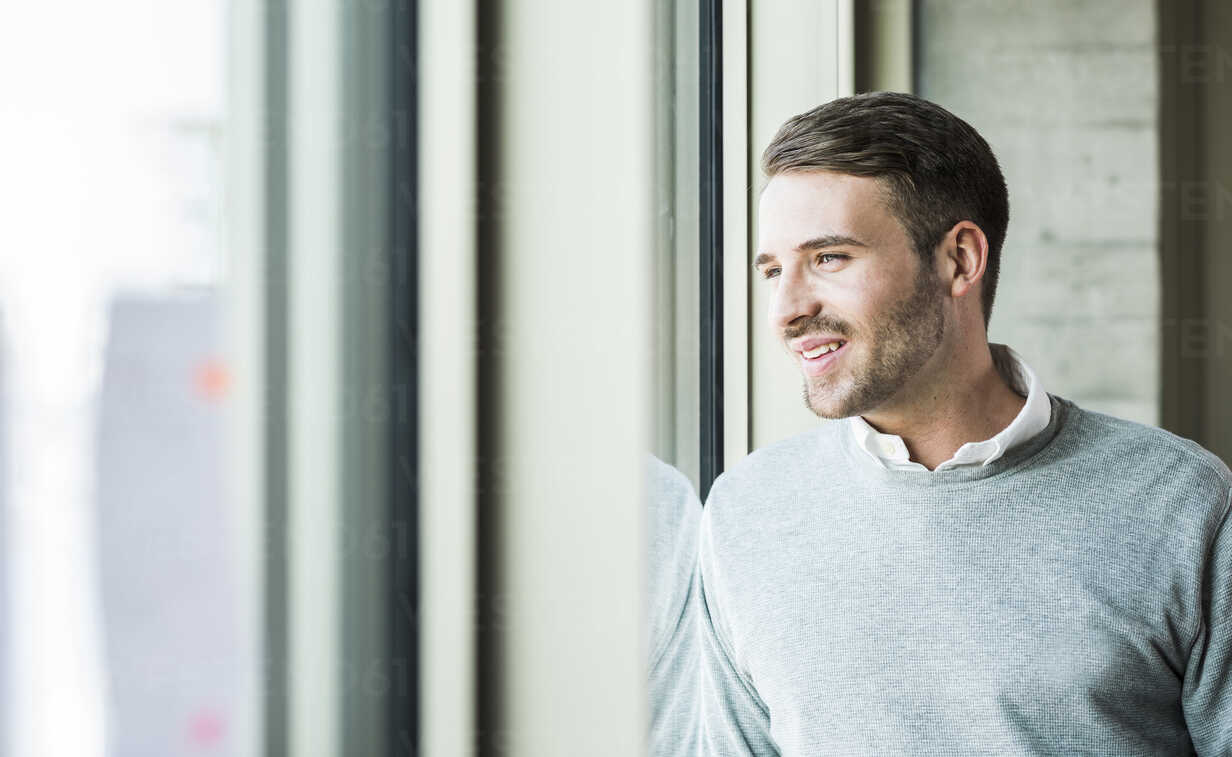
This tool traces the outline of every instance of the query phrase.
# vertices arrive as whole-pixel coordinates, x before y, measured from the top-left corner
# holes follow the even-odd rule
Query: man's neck
[[[902,401],[880,407],[862,417],[881,433],[896,434],[903,439],[912,461],[919,462],[931,471],[948,459],[965,443],[989,439],[1007,427],[1025,406],[1025,399],[1011,388],[995,367],[987,344],[977,351],[970,370],[957,374],[951,370],[944,381],[938,381],[916,393],[917,399],[911,402]]]

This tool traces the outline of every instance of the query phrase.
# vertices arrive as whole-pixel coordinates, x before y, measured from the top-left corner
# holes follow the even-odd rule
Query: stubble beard
[[[916,284],[910,298],[897,304],[868,331],[854,335],[863,348],[869,350],[868,358],[861,362],[843,358],[845,372],[836,376],[804,377],[803,397],[806,407],[821,419],[838,419],[870,412],[890,398],[921,369],[941,344],[944,334],[943,294],[939,290],[939,283],[922,271],[916,276]]]

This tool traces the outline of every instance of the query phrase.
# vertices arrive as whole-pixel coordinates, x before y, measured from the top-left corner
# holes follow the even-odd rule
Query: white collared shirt
[[[1012,447],[1029,439],[1047,426],[1051,415],[1051,403],[1035,373],[1015,351],[1003,344],[989,343],[994,365],[1005,380],[1018,394],[1027,396],[1025,405],[1009,425],[990,439],[963,444],[950,459],[938,465],[936,471],[964,465],[985,465],[999,458]],[[851,425],[851,437],[862,450],[883,466],[892,469],[929,471],[927,467],[910,459],[905,443],[899,435],[880,433],[857,414],[846,419]]]

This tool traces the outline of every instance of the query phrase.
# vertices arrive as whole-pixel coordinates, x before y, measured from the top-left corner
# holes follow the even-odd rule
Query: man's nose
[[[770,312],[771,325],[779,329],[784,329],[803,316],[810,318],[814,316],[820,308],[820,300],[804,274],[784,271],[771,301]]]

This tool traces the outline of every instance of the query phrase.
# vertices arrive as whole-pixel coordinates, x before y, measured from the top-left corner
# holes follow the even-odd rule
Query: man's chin
[[[819,419],[828,420],[839,420],[850,417],[855,414],[842,411],[833,411],[827,412],[823,411],[819,412],[816,408],[810,408]]]
[[[806,380],[805,387],[805,403],[807,408],[820,419],[831,420],[837,420],[857,414],[849,407],[850,403],[844,401],[845,398],[832,395],[818,397],[810,391]]]

